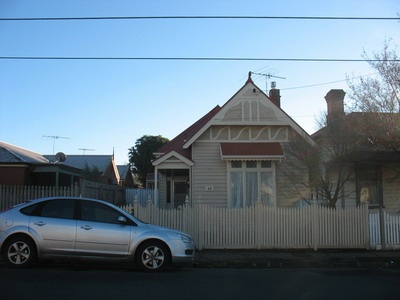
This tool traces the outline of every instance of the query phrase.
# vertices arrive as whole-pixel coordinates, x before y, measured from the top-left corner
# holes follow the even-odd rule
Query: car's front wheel
[[[150,241],[146,242],[139,247],[136,253],[136,261],[140,269],[147,271],[158,271],[162,269],[169,263],[170,259],[169,251],[167,247],[162,242],[156,241]]]
[[[8,241],[5,246],[3,256],[6,261],[8,265],[15,267],[28,267],[36,258],[36,249],[34,244],[29,238],[22,236],[18,236],[20,237],[15,237]]]

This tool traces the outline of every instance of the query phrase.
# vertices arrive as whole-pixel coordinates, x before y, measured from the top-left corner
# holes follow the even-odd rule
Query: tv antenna
[[[80,148],[77,150],[81,150],[83,153],[84,156],[85,154],[85,152],[88,151],[95,151],[95,149],[84,148]]]
[[[284,77],[276,76],[269,73],[261,73],[251,72],[251,74],[257,75],[265,77],[266,81],[266,93],[268,93],[268,79],[272,78],[287,79]]]
[[[43,135],[44,138],[48,138],[53,139],[53,153],[52,153],[54,156],[55,145],[55,141],[59,139],[71,139],[68,137],[64,137],[56,135]]]

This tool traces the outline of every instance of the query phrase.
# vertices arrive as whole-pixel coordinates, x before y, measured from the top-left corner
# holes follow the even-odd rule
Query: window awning
[[[284,158],[283,150],[279,142],[275,142],[265,143],[267,142],[259,143],[245,143],[221,143],[221,155],[222,159],[227,160],[279,160]]]

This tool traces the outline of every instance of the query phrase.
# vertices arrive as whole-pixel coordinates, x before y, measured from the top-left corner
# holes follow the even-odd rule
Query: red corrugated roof
[[[208,122],[220,111],[221,108],[218,104],[217,106],[181,133],[173,139],[159,149],[155,152],[163,155],[172,151],[175,151],[185,157],[191,160],[191,153],[190,149],[183,149],[183,145],[191,138]]]

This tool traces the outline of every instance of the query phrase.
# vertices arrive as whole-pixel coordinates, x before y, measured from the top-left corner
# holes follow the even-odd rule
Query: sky
[[[245,1],[229,0],[209,1],[167,0],[0,0],[0,45],[0,140],[42,154],[56,153],[101,155],[114,153],[117,164],[129,163],[128,151],[143,135],[159,135],[171,139],[218,105],[222,106],[245,84],[249,71],[273,76],[252,75],[254,83],[264,91],[274,80],[281,93],[281,108],[310,134],[318,130],[317,121],[326,109],[325,96],[330,89],[348,90],[347,77],[374,76],[367,62],[308,62],[272,60],[147,60],[129,59],[98,60],[76,59],[60,60],[6,59],[4,57],[40,57],[187,58],[251,58],[280,59],[284,58],[341,59],[361,59],[364,51],[369,55],[382,50],[385,40],[391,39],[393,44],[400,46],[400,24],[398,20],[336,20],[275,19],[134,19],[31,21],[3,20],[13,18],[126,17],[195,16],[343,17],[400,17],[400,0],[344,0],[330,1],[308,0],[249,0]]]

